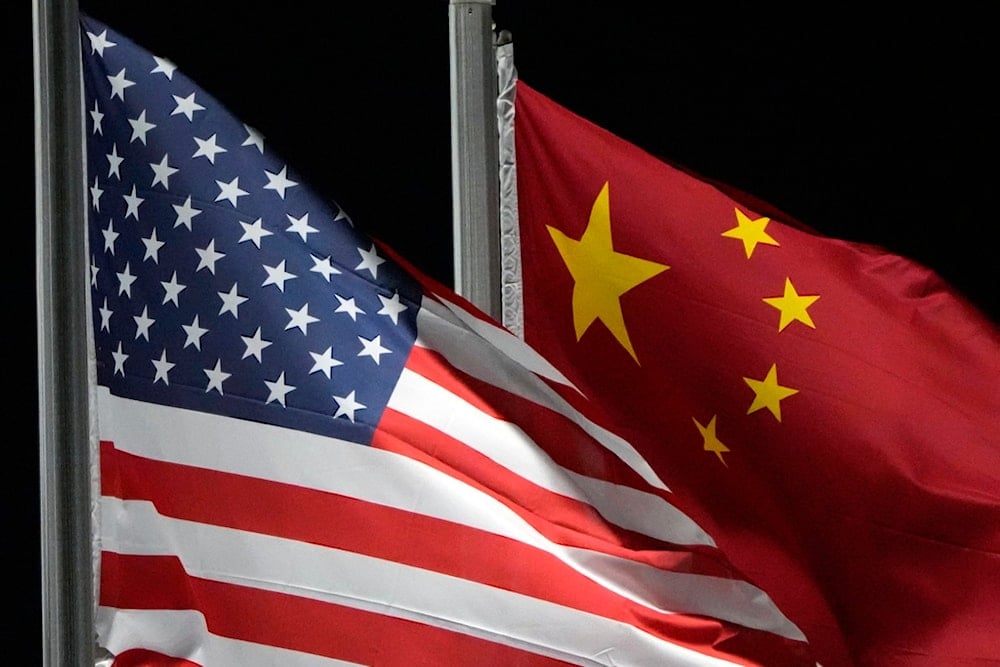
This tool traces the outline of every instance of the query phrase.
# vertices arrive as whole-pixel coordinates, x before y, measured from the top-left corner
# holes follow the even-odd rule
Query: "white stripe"
[[[475,317],[460,306],[450,301],[441,295],[435,293],[434,297],[446,307],[470,329],[531,372],[571,388],[582,394],[579,389],[544,357],[509,330]]]
[[[660,497],[625,486],[582,475],[570,470],[564,470],[587,499],[609,522],[626,529],[658,539],[677,544],[685,545],[702,544],[715,547],[714,541],[687,516]]]
[[[272,667],[277,664],[286,667],[348,667],[358,664],[287,649],[223,637],[210,633],[200,612],[175,610],[122,610],[99,605],[96,612],[96,627],[100,645],[115,655],[132,648],[141,648],[194,662],[207,667],[218,665],[238,665],[242,667]]]
[[[447,359],[452,366],[476,378],[555,411],[576,424],[640,475],[648,483],[655,488],[669,490],[644,458],[624,439],[593,422],[522,365],[520,361],[502,353],[471,330],[445,306],[431,299],[424,299],[417,316],[418,339],[417,344],[435,350]]]
[[[485,413],[443,387],[411,371],[404,370],[388,404],[392,408],[424,423],[460,441],[523,478],[548,490],[591,505],[610,522],[679,545],[714,545],[713,541],[693,520],[660,497],[633,489],[580,475],[559,466],[518,426]]]
[[[700,529],[687,516],[658,497],[579,475],[570,476],[559,466],[518,427],[483,412],[448,390],[413,372],[404,370],[388,404],[392,408],[431,426],[481,453],[517,475],[553,492],[590,505],[606,518],[608,514],[622,514],[633,517],[632,522],[649,534],[658,531],[660,538],[684,545],[684,539],[697,539]],[[599,553],[552,544],[525,525],[519,535],[510,536],[549,552],[582,574],[625,597],[657,611],[703,614],[774,632],[788,632],[794,627],[773,604],[763,591],[744,581],[692,574],[677,574]],[[746,609],[767,610],[748,619]],[[627,502],[634,499],[645,501],[639,506],[628,507]],[[643,510],[652,510],[649,515],[638,514]],[[586,488],[575,485],[582,481]]]
[[[706,614],[752,628],[764,629],[797,640],[802,634],[761,591],[747,582],[696,575],[671,573],[626,559],[568,548],[550,542],[506,505],[438,470],[401,455],[314,434],[115,397],[102,387],[99,396],[101,438],[111,440],[120,450],[153,459],[255,477],[335,493],[456,523],[513,539],[552,554],[574,570],[637,603],[659,612]],[[700,585],[703,594],[691,596],[689,590]]]
[[[656,638],[631,625],[482,584],[388,561],[300,542],[161,517],[149,502],[102,499],[103,520],[114,519],[128,538],[118,541],[108,534],[106,548],[119,553],[176,555],[190,575],[230,584],[257,588],[415,621],[583,665],[612,664],[728,665],[732,664]]]
[[[587,499],[581,491],[568,481],[562,469],[516,425],[484,413],[447,389],[416,373],[404,369],[388,403],[389,407],[428,425],[452,437],[523,478],[551,491],[586,503]]]

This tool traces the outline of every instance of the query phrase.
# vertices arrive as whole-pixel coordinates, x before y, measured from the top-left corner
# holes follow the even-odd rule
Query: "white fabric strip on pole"
[[[36,207],[36,286],[39,400],[39,454],[40,474],[42,654],[43,665],[57,667],[94,665],[93,580],[90,497],[91,472],[88,386],[87,273],[85,225],[86,198],[79,17],[77,0],[33,0],[33,15]]]
[[[519,230],[514,122],[516,86],[517,76],[510,33],[504,30],[499,33],[496,52],[498,76],[497,112],[499,141],[500,233],[501,272],[500,287],[502,298],[502,324],[520,338],[524,339],[521,257]]]
[[[454,256],[454,285],[457,292],[497,319],[501,318],[500,293],[498,149],[496,103],[497,78],[492,13],[493,0],[449,0],[450,43],[452,169]]]

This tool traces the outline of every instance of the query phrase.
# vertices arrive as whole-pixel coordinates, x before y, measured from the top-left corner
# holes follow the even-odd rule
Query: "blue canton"
[[[259,132],[239,121],[164,58],[157,58],[92,19],[84,19],[83,43],[90,222],[91,291],[98,382],[120,396],[295,428],[368,443],[414,343],[421,290],[404,270],[383,255],[337,206],[319,199],[267,145]]]

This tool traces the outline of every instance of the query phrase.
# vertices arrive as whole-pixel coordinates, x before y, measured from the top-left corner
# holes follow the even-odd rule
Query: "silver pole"
[[[497,76],[492,17],[493,0],[449,0],[450,38],[452,170],[454,253],[454,282],[456,291],[496,319],[501,318],[499,223],[498,131],[496,106]]]
[[[77,0],[33,0],[36,209],[36,287],[38,352],[41,539],[42,653],[44,666],[92,666],[94,658],[93,595],[91,542],[87,324],[86,309],[87,269],[85,245],[86,200],[79,17]]]

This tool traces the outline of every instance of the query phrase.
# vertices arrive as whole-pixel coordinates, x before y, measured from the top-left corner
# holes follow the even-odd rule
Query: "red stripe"
[[[372,446],[395,452],[422,462],[464,482],[504,504],[552,542],[609,554],[672,572],[729,578],[739,577],[728,560],[714,548],[703,546],[686,547],[682,550],[650,537],[607,524],[589,505],[548,491],[512,474],[491,460],[458,441],[419,421],[387,408],[373,437]],[[764,632],[741,628],[734,633],[735,625],[720,622],[718,636],[710,642],[721,651],[717,655],[732,660],[734,656],[753,657],[768,665],[795,664],[811,661],[802,644]],[[633,618],[613,616],[642,628],[650,633],[709,654],[703,639],[687,643],[683,633],[674,623],[697,617],[681,615],[650,616],[648,608],[632,605]],[[434,455],[418,450],[417,445],[426,445]]]
[[[111,667],[202,667],[199,663],[167,655],[146,649],[137,648],[124,651],[115,656]]]
[[[366,664],[410,666],[416,664],[467,664],[489,659],[490,664],[555,666],[568,664],[561,661],[529,653],[516,648],[412,621],[286,594],[213,581],[189,575],[175,556],[136,556],[102,552],[101,605],[124,609],[159,609],[196,610],[204,616],[209,631],[218,636]],[[186,662],[152,664],[181,665]]]
[[[661,614],[627,600],[565,566],[554,556],[514,540],[433,518],[316,490],[221,472],[146,459],[116,449],[106,441],[101,445],[102,477],[116,481],[117,498],[150,501],[161,515],[295,540],[349,551],[482,583],[635,625],[651,634],[702,651],[732,635],[737,627],[717,620],[681,614]],[[153,601],[153,608],[185,608],[184,603],[170,598]],[[785,642],[769,634],[763,633],[772,641]],[[656,553],[642,553],[635,556],[650,557]]]
[[[516,424],[554,460],[561,466],[582,475],[615,483],[667,498],[672,502],[676,500],[671,494],[650,486],[631,468],[605,447],[596,441],[579,426],[553,410],[523,398],[455,369],[438,353],[427,348],[414,347],[407,362],[407,368],[443,387],[492,417]],[[597,407],[588,404],[586,412],[591,415]],[[501,411],[494,406],[503,406]]]
[[[586,548],[628,558],[667,570],[727,578],[746,579],[720,551],[706,545],[685,545],[679,550],[674,545],[640,533],[609,524],[589,505],[551,493],[523,479],[514,477],[502,467],[458,441],[391,410],[386,410],[372,441],[373,445],[409,456],[463,480],[504,503],[554,543]],[[649,486],[637,473],[571,421],[556,412],[463,373],[453,367],[437,352],[416,346],[407,362],[408,369],[445,388],[490,416],[516,424],[559,465],[576,473],[632,488],[658,497],[682,510],[673,494]],[[420,452],[415,448],[422,443],[434,443],[428,452]],[[524,509],[541,508],[538,514]],[[502,413],[495,408],[496,404],[504,407]]]
[[[516,475],[463,443],[440,432],[424,423],[388,408],[372,438],[372,446],[401,454],[426,464],[464,482],[504,504],[550,541],[562,545],[587,549],[647,564],[664,570],[728,578],[732,578],[734,573],[728,562],[711,546],[678,548],[666,542],[610,524],[591,505],[549,491]],[[419,446],[427,446],[433,453],[420,450]]]

